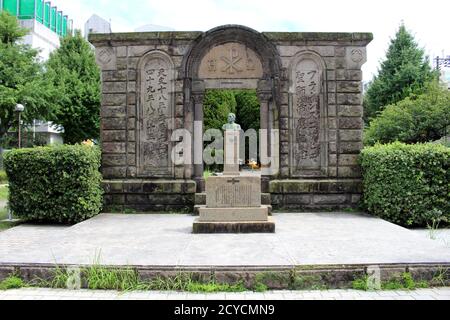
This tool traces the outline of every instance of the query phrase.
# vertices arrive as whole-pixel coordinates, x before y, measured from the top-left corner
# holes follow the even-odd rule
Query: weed
[[[264,292],[268,291],[268,289],[267,285],[266,285],[262,283],[257,283],[259,282],[255,283],[254,290],[256,292]]]
[[[245,287],[242,283],[232,284],[234,285],[226,284],[219,284],[214,282],[206,283],[193,282],[188,285],[188,286],[186,291],[191,292],[197,293],[200,292],[210,293],[217,292],[243,292],[247,290]]]
[[[356,290],[368,291],[369,289],[368,282],[369,284],[369,277],[366,275],[361,278],[355,279],[352,283],[352,287],[355,291]]]
[[[0,290],[6,290],[15,289],[19,289],[27,286],[25,282],[19,277],[15,275],[11,275],[8,277],[0,282]]]
[[[293,290],[326,290],[327,286],[323,283],[322,278],[318,275],[294,275],[293,278],[292,284],[290,285],[290,289]]]
[[[447,284],[448,279],[450,275],[449,274],[449,269],[447,268],[441,267],[440,266],[438,270],[431,281],[431,283],[440,285],[441,286],[446,286]]]
[[[289,287],[292,278],[290,273],[280,272],[279,273],[275,272],[264,272],[256,275],[255,280],[255,286],[260,286],[261,288],[264,287],[260,285],[263,285],[266,287]]]
[[[415,290],[421,288],[428,288],[430,284],[426,281],[422,281],[416,282],[412,277],[411,273],[407,272],[401,275],[401,278],[397,279],[393,279],[381,283],[381,289],[389,291],[390,290]],[[352,283],[352,287],[354,290],[358,290],[367,291],[373,289],[369,287],[369,278],[367,275],[363,277],[356,279]]]

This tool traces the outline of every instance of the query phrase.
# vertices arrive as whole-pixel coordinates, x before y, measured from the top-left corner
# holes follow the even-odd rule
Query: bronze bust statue
[[[228,123],[224,125],[222,129],[225,131],[239,131],[241,130],[241,126],[240,125],[235,123],[236,119],[236,115],[232,113],[231,112],[228,116]]]

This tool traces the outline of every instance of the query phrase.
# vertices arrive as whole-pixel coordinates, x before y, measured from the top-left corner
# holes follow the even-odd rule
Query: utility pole
[[[438,55],[435,59],[436,63],[436,70],[440,71],[442,67],[443,68],[450,68],[450,56],[448,56],[445,58],[440,58]]]

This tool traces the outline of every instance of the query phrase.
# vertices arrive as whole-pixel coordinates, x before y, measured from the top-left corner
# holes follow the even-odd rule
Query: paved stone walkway
[[[416,234],[422,236],[423,238],[430,239],[440,242],[445,246],[449,248],[450,248],[450,229],[427,230],[422,230],[418,229],[419,230],[411,230]]]
[[[74,291],[32,288],[15,290],[0,291],[0,300],[450,300],[450,288],[445,288],[423,289],[412,291],[378,291],[370,292],[349,290],[307,291],[273,291],[262,293],[245,292],[243,293],[226,293],[198,294],[175,292],[134,292],[122,293],[114,291],[103,291],[81,290]]]
[[[26,225],[19,226],[0,233],[0,263],[91,264],[101,254],[100,263],[110,265],[175,266],[267,266],[366,264],[413,263],[450,263],[450,247],[438,241],[434,241],[424,236],[374,217],[361,214],[337,213],[290,213],[273,215],[277,225],[277,234],[224,234],[202,235],[192,234],[192,225],[195,217],[188,215],[125,215],[103,214],[72,227],[58,226]]]

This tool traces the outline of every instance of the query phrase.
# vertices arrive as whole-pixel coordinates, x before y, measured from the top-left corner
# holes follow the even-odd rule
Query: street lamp
[[[24,105],[21,104],[17,104],[15,110],[18,114],[18,147],[20,150],[21,146],[21,113],[24,112],[25,108]]]

